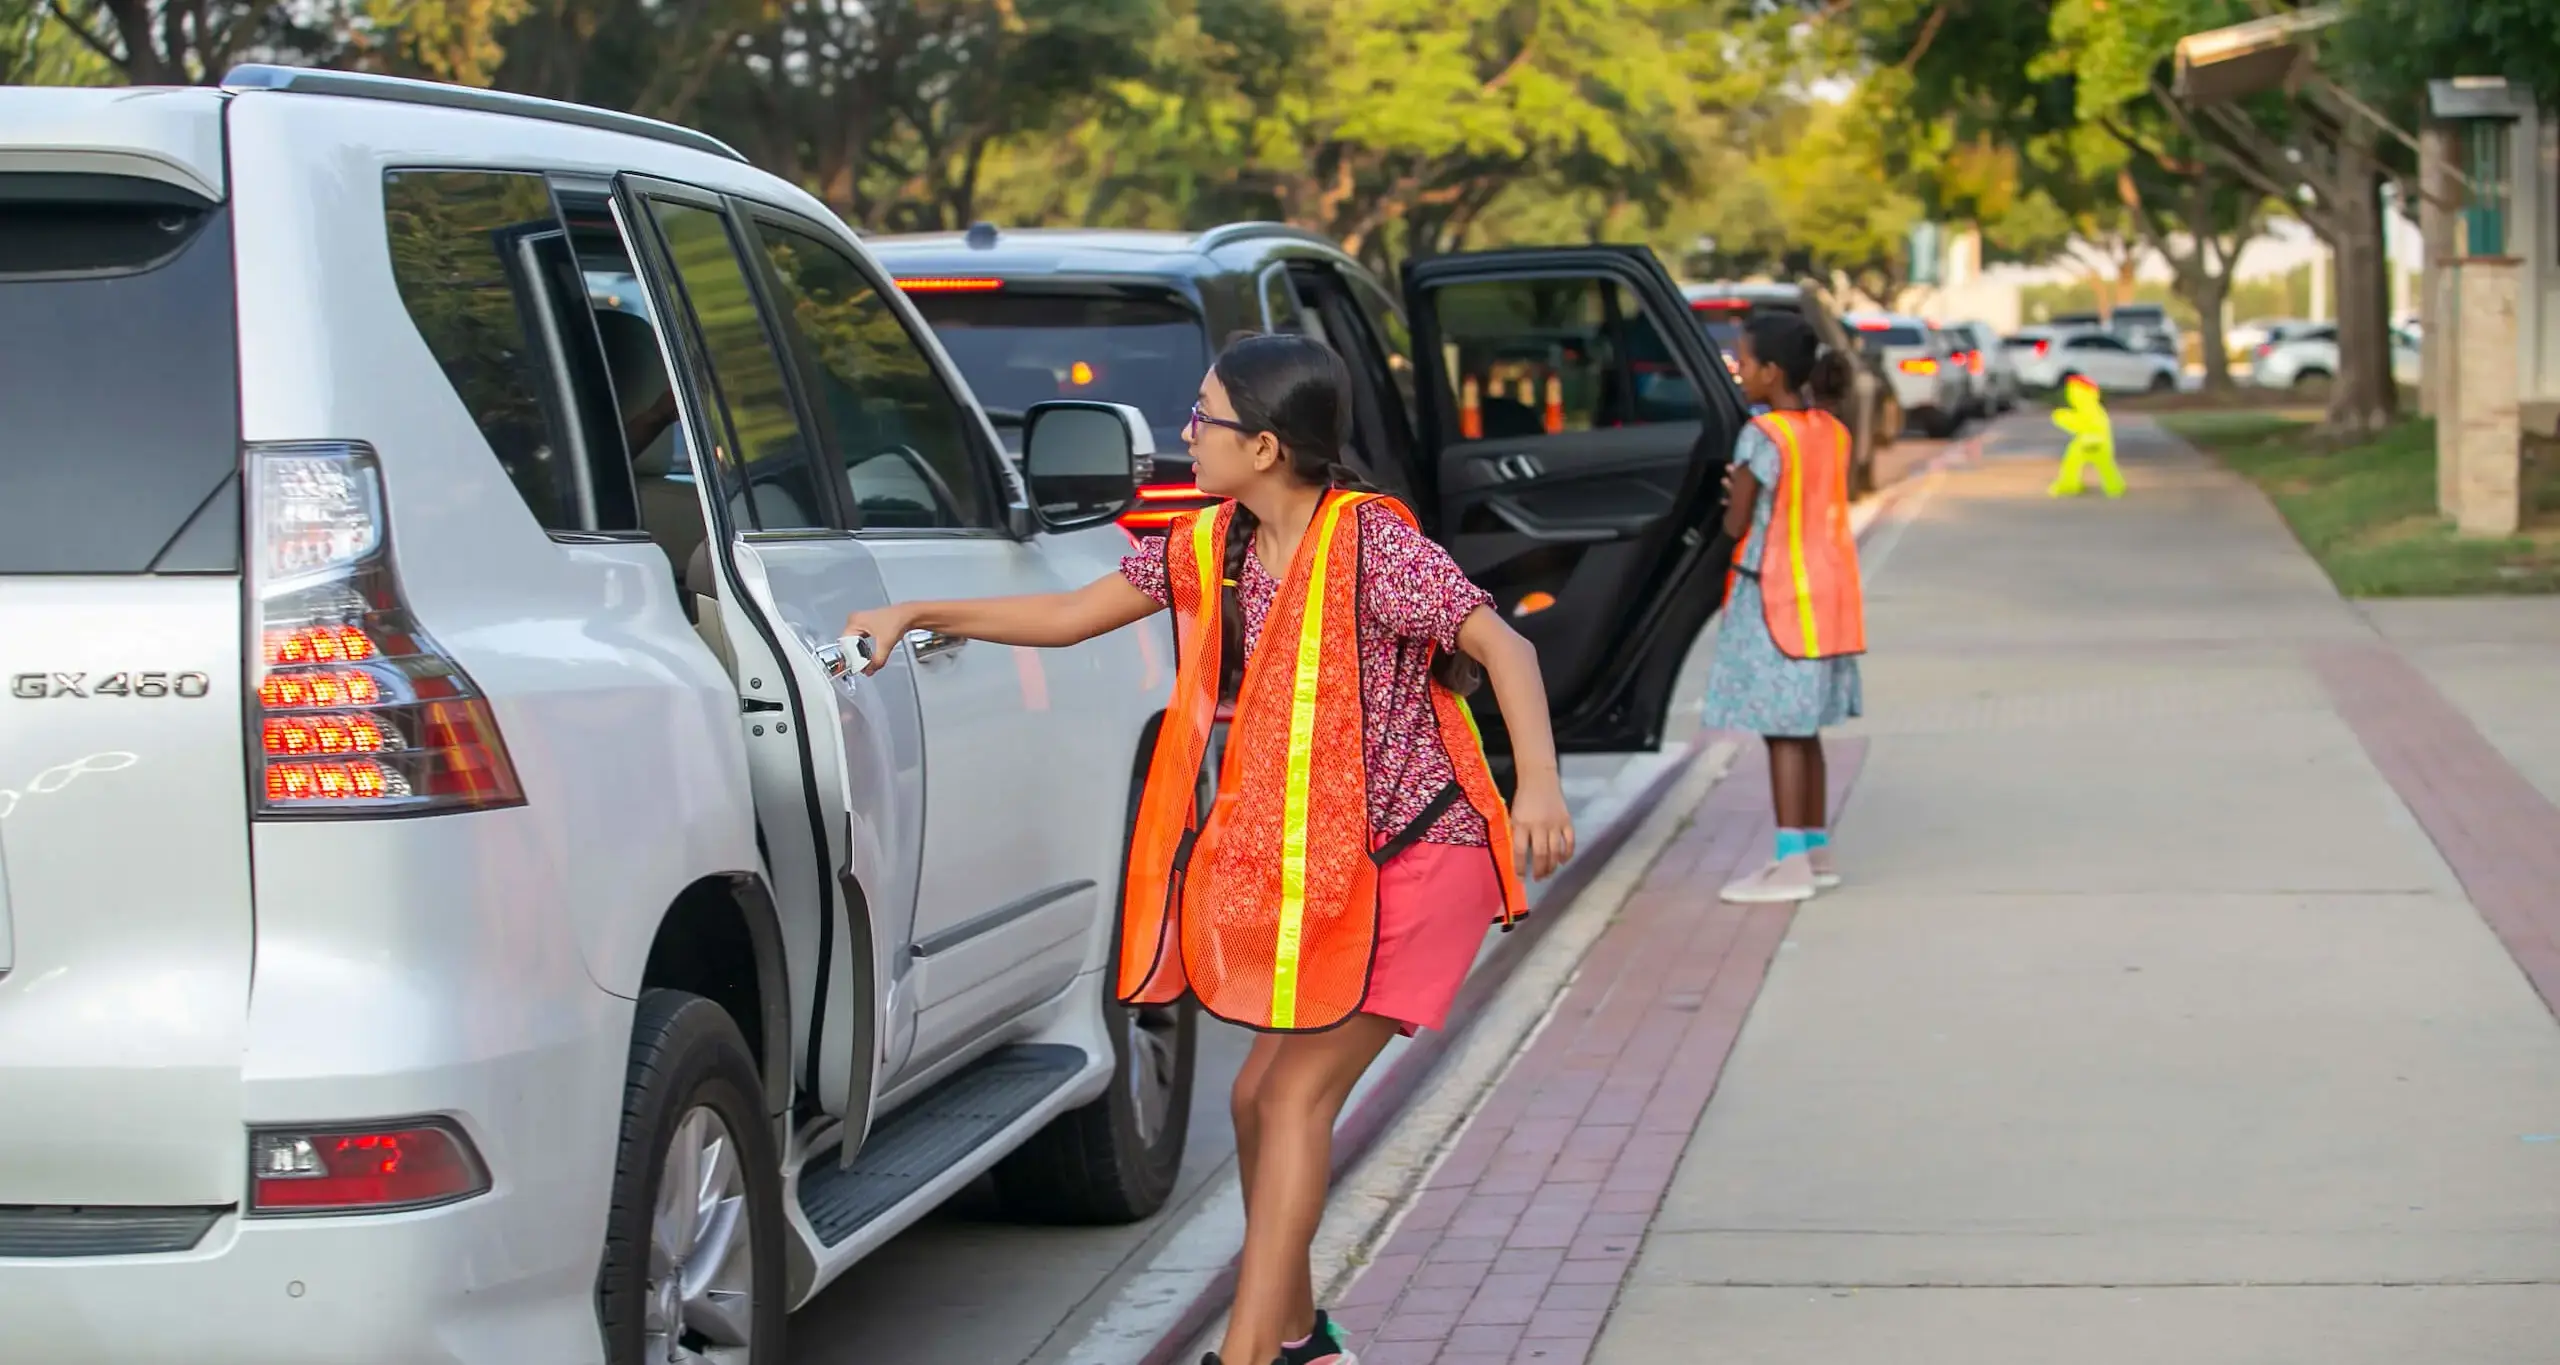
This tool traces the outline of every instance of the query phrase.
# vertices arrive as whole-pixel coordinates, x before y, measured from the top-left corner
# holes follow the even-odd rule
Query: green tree
[[[2560,107],[2560,6],[2544,0],[2349,0],[2345,18],[2323,48],[2335,54],[2365,92],[2386,98],[2409,99],[2430,80],[2463,75],[2499,75],[2532,90],[2545,108]]]

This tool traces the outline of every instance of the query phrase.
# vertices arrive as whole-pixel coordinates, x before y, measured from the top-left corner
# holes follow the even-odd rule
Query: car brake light
[[[251,1197],[251,1215],[384,1212],[450,1203],[484,1193],[492,1186],[488,1174],[468,1138],[447,1123],[429,1122],[393,1127],[316,1130],[253,1130],[251,1137]]]
[[[1183,515],[1215,502],[1191,483],[1145,485],[1137,489],[1136,498],[1141,505],[1123,514],[1117,523],[1132,535],[1162,531]]]
[[[2033,343],[2034,353],[2040,357],[2046,355],[2052,343],[2049,339],[2038,339]]]
[[[1898,369],[1904,373],[1923,376],[1934,375],[1938,369],[1938,363],[1934,358],[1905,358],[1898,362]]]
[[[911,277],[898,280],[899,289],[908,292],[987,292],[1001,289],[1004,283],[1001,279],[981,277]]]
[[[463,668],[419,627],[405,604],[388,551],[381,482],[375,455],[361,444],[254,445],[253,571],[256,599],[252,800],[260,816],[406,814],[485,809],[522,803],[522,790],[488,704]]]
[[[1969,372],[1976,375],[1982,374],[1985,366],[1983,353],[1978,350],[1965,352],[1965,363]]]
[[[1734,312],[1747,310],[1748,302],[1741,299],[1723,298],[1695,300],[1691,305],[1694,312]]]
[[[2262,342],[2255,349],[2256,356],[2263,358],[2271,354],[2275,348],[2275,344],[2271,342]]]
[[[1891,325],[1888,321],[1872,320],[1862,320],[1856,323],[1857,329],[1864,332],[1877,332],[1889,330]]]

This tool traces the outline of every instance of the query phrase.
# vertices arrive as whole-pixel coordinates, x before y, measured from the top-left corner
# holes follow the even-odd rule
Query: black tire
[[[696,1110],[707,1109],[725,1126],[743,1182],[745,1248],[753,1257],[747,1321],[752,1325],[750,1358],[758,1365],[776,1365],[784,1359],[787,1299],[780,1175],[771,1120],[762,1110],[760,1072],[735,1022],[718,1005],[689,993],[653,988],[642,993],[635,1016],[615,1177],[597,1289],[598,1312],[608,1359],[615,1365],[641,1365],[653,1296],[648,1281],[654,1220],[669,1151],[681,1127]]]
[[[2326,393],[2333,381],[2332,376],[2328,371],[2315,368],[2307,368],[2297,373],[2290,387],[2297,392],[2316,394]]]
[[[2175,379],[2166,373],[2155,373],[2147,386],[2148,391],[2155,394],[2174,391],[2177,386]]]
[[[1195,1080],[1199,1013],[1189,998],[1169,1006],[1128,1007],[1115,1000],[1114,971],[1104,971],[1102,987],[1113,1036],[1114,1068],[1108,1091],[1094,1102],[1062,1115],[998,1163],[993,1172],[998,1197],[1009,1215],[1029,1221],[1081,1225],[1130,1223],[1153,1215],[1170,1199],[1182,1165]],[[1172,1073],[1158,1110],[1141,1100],[1138,1068],[1170,1065]],[[1127,827],[1133,832],[1143,777],[1132,786]],[[1124,878],[1128,843],[1124,836]]]

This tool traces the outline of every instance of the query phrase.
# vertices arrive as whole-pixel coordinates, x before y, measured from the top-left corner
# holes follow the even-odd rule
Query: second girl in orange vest
[[[1765,866],[1724,888],[1723,899],[1744,903],[1801,901],[1839,880],[1829,841],[1827,769],[1819,731],[1862,713],[1863,601],[1855,541],[1848,522],[1849,432],[1831,412],[1850,382],[1848,357],[1823,349],[1813,328],[1797,313],[1765,313],[1750,320],[1738,346],[1737,375],[1747,400],[1768,408],[1743,431],[1728,469],[1726,531],[1740,543],[1701,716],[1704,726],[1760,734],[1767,745],[1776,831],[1772,858]]]
[[[1355,1083],[1392,1035],[1442,1025],[1488,926],[1524,910],[1521,873],[1544,878],[1573,848],[1535,652],[1399,503],[1355,486],[1341,463],[1354,415],[1347,370],[1330,348],[1298,336],[1257,336],[1230,343],[1204,379],[1185,434],[1202,492],[1227,500],[1144,543],[1115,574],[1065,595],[906,604],[854,616],[845,633],[896,642],[910,629],[1030,646],[1067,646],[1171,609],[1180,653],[1174,693],[1148,774],[1124,889],[1118,996],[1129,1003],[1161,1003],[1193,994],[1211,1014],[1261,1030],[1232,1093],[1248,1225],[1229,1325],[1212,1365],[1316,1365],[1350,1360],[1313,1298],[1308,1252],[1325,1201],[1333,1124]],[[1496,791],[1464,700],[1480,668],[1506,721],[1520,780],[1509,807]],[[1235,706],[1212,811],[1200,818],[1194,795],[1219,705]]]

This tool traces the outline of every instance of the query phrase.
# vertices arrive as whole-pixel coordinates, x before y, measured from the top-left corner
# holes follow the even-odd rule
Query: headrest
[[[653,326],[645,319],[618,310],[600,309],[596,313],[597,326],[614,387],[619,413],[626,421],[656,405],[668,391],[669,383]]]

